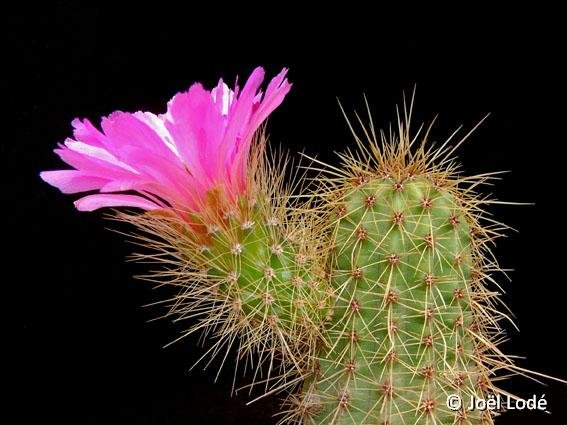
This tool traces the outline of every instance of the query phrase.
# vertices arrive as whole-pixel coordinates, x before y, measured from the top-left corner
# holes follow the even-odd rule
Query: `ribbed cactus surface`
[[[322,265],[320,244],[321,236],[315,234],[312,219],[304,216],[295,217],[287,210],[289,201],[278,182],[261,175],[266,181],[258,193],[240,198],[236,204],[228,208],[216,190],[211,191],[201,211],[192,213],[190,219],[192,224],[169,215],[122,215],[123,219],[133,222],[142,232],[140,237],[142,242],[152,241],[152,254],[142,253],[141,260],[156,262],[164,267],[155,270],[148,279],[179,288],[179,292],[170,301],[169,314],[177,321],[191,325],[183,335],[201,331],[213,337],[207,350],[201,360],[208,361],[220,354],[223,363],[231,347],[237,349],[237,363],[251,361],[254,366],[253,383],[263,382],[267,388],[282,388],[293,382],[313,363],[316,346],[320,340],[323,322],[328,312],[331,300]],[[276,190],[279,196],[276,200],[271,192]]]
[[[362,128],[363,138],[352,129],[358,149],[341,155],[342,165],[328,167],[328,175],[319,179],[320,187],[316,192],[322,200],[322,208],[326,213],[330,249],[327,261],[334,301],[330,319],[326,324],[316,361],[299,394],[288,398],[288,408],[282,422],[315,425],[345,425],[492,424],[494,413],[466,408],[472,398],[484,399],[502,391],[495,385],[494,372],[501,370],[516,371],[512,361],[497,348],[503,334],[499,321],[507,316],[501,310],[498,288],[491,274],[500,270],[491,253],[491,245],[506,227],[486,216],[483,207],[491,201],[478,195],[476,188],[494,176],[489,174],[470,177],[462,176],[452,154],[467,135],[454,145],[449,140],[435,150],[428,145],[429,130],[410,136],[411,108],[404,107],[403,118],[398,115],[398,132],[377,132],[372,124]],[[450,402],[459,396],[461,404]]]
[[[332,323],[328,325],[329,346],[320,356],[319,370],[308,390],[310,400],[315,403],[311,422],[319,424],[388,425],[427,423],[447,424],[458,423],[480,423],[480,415],[448,410],[446,403],[448,394],[482,394],[483,367],[479,364],[474,335],[475,329],[474,310],[471,304],[474,298],[474,224],[466,207],[454,191],[424,175],[402,180],[387,177],[358,180],[355,187],[346,187],[337,202],[333,283],[337,296]]]
[[[313,256],[313,238],[305,238],[305,229],[283,221],[281,217],[274,216],[265,202],[254,200],[253,205],[241,199],[240,208],[211,223],[203,224],[207,230],[200,251],[203,265],[207,270],[206,286],[216,303],[223,306],[222,312],[232,319],[224,321],[221,331],[229,337],[239,326],[247,338],[240,342],[259,349],[264,358],[270,358],[265,354],[275,351],[276,355],[292,365],[287,365],[288,369],[298,371],[313,353],[313,346],[320,331],[320,327],[327,309],[327,296],[323,279]],[[189,256],[195,256],[195,252],[189,252]],[[208,318],[214,324],[215,318]]]

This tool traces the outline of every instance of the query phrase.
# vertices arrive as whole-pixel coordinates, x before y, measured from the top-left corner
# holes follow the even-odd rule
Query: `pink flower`
[[[102,133],[87,120],[73,120],[74,139],[68,139],[54,151],[73,169],[41,172],[41,178],[65,193],[96,191],[100,193],[84,196],[75,202],[76,209],[90,211],[103,207],[137,207],[147,210],[199,211],[209,190],[219,187],[228,198],[234,200],[247,191],[247,165],[253,134],[274,109],[278,107],[292,86],[285,78],[287,72],[285,68],[270,82],[263,96],[259,89],[264,77],[264,70],[259,67],[254,70],[241,91],[236,86],[234,92],[221,80],[211,92],[207,91],[198,83],[192,85],[187,92],[179,93],[172,98],[165,114],[158,115],[148,112],[125,113],[115,112],[101,120]]]

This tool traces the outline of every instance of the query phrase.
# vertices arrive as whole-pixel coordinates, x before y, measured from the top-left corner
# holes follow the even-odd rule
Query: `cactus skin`
[[[458,394],[466,404],[473,397],[485,398],[500,391],[494,384],[494,372],[505,370],[510,376],[517,372],[511,359],[496,348],[503,332],[498,322],[507,316],[499,310],[498,290],[488,288],[493,280],[491,274],[500,270],[490,251],[491,242],[507,227],[484,218],[483,206],[491,202],[476,195],[476,187],[492,178],[491,174],[461,178],[451,154],[466,137],[454,147],[444,143],[437,151],[427,147],[428,130],[420,142],[409,133],[410,112],[404,108],[405,120],[398,119],[398,133],[377,139],[373,125],[363,129],[367,143],[354,133],[358,151],[342,155],[343,168],[333,167],[330,178],[321,180],[320,196],[329,215],[329,227],[334,246],[328,260],[335,299],[332,318],[326,325],[323,344],[310,376],[305,381],[300,394],[288,397],[288,408],[281,422],[314,425],[343,425],[492,424],[494,415],[477,411],[451,410],[446,406],[448,394]]]
[[[209,231],[205,243],[201,248],[203,261],[208,267],[206,280],[217,303],[230,307],[229,319],[224,322],[219,332],[232,339],[236,330],[245,337],[240,348],[248,351],[252,348],[264,358],[272,360],[272,355],[282,356],[288,371],[299,372],[312,357],[321,324],[328,308],[322,273],[317,269],[318,263],[312,254],[308,240],[290,231],[293,226],[289,223],[285,224],[267,212],[266,202],[256,201],[251,205],[243,199],[238,213],[234,213],[207,226]],[[218,321],[217,317],[208,317],[208,321]],[[196,253],[191,251],[187,256],[194,258]]]
[[[319,313],[317,306],[318,302],[313,297],[319,294],[313,290],[319,284],[310,272],[311,261],[305,253],[300,252],[301,248],[280,233],[277,222],[262,216],[260,208],[252,208],[250,217],[230,217],[210,234],[209,243],[204,248],[209,265],[208,276],[211,282],[218,281],[218,290],[222,297],[232,300],[234,309],[239,312],[251,322],[265,322],[270,325],[282,324],[290,330],[301,323],[309,322],[311,318],[316,318]]]
[[[321,355],[319,375],[309,390],[311,400],[319,400],[319,410],[311,422],[318,424],[426,424],[481,423],[480,412],[453,412],[446,407],[447,394],[461,394],[465,400],[472,394],[483,396],[484,368],[476,359],[472,301],[474,295],[472,274],[474,246],[471,241],[472,225],[467,211],[451,191],[440,188],[425,176],[401,182],[391,178],[376,178],[346,191],[338,208],[336,227],[336,254],[333,281],[338,297],[334,309],[334,318],[327,332],[332,345]]]

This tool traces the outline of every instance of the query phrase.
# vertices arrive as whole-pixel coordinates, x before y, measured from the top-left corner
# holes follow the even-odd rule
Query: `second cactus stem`
[[[500,333],[497,292],[487,289],[486,282],[498,267],[491,259],[489,245],[503,227],[498,224],[483,226],[482,202],[473,190],[488,177],[461,178],[457,174],[457,168],[451,160],[453,149],[442,146],[438,151],[428,151],[425,135],[421,144],[410,138],[408,124],[399,124],[399,134],[387,140],[371,140],[368,147],[359,140],[358,156],[345,156],[341,177],[325,184],[323,195],[330,219],[330,232],[334,245],[330,255],[331,281],[335,298],[332,318],[326,327],[325,340],[311,375],[304,384],[301,396],[293,399],[286,420],[292,423],[334,425],[491,424],[493,420],[491,414],[447,405],[448,395],[457,395],[465,404],[472,397],[485,398],[499,390],[493,384],[493,369],[513,369],[512,362],[497,349],[495,341]],[[369,128],[365,135],[374,135],[374,128]]]

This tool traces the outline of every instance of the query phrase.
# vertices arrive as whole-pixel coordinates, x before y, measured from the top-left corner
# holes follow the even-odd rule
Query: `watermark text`
[[[473,395],[463,396],[456,394],[451,394],[447,396],[446,406],[451,410],[456,411],[460,410],[475,411],[534,410],[546,411],[548,404],[544,393],[540,396],[534,395],[526,399],[516,398],[506,395],[489,395],[485,398],[478,397]]]

